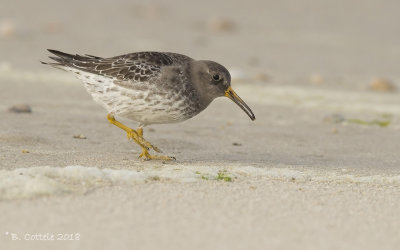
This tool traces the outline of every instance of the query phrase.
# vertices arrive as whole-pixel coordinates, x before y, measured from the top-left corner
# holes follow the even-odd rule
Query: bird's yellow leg
[[[175,158],[173,157],[162,155],[152,155],[148,152],[147,148],[143,147],[142,148],[142,152],[139,156],[138,158],[143,158],[145,160],[175,160]]]
[[[139,136],[143,137],[143,129],[144,128],[140,127],[136,130]]]
[[[144,128],[140,127],[136,130],[136,132],[141,139],[145,141],[146,141],[143,137],[143,129]],[[163,152],[155,146],[149,143],[152,146],[147,148],[152,148],[154,150],[159,153]]]
[[[139,158],[142,158],[146,160],[150,160],[154,159],[161,160],[175,160],[175,158],[174,157],[155,155],[150,155],[147,148],[146,147],[142,147],[142,152],[139,156]],[[143,128],[139,127],[136,131],[139,136],[143,138]],[[158,152],[159,151],[155,150],[156,151]]]
[[[108,121],[112,124],[122,129],[127,132],[127,135],[128,139],[132,139],[133,140],[139,145],[147,150],[149,149],[153,149],[157,152],[161,152],[158,148],[154,146],[142,137],[143,131],[139,132],[141,133],[141,135],[136,131],[132,129],[117,121],[112,114],[108,114],[107,117]]]

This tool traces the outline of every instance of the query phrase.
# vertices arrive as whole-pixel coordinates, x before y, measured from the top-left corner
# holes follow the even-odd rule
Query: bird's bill
[[[225,96],[232,100],[234,102],[249,116],[251,120],[255,120],[255,116],[252,111],[248,106],[235,92],[232,88],[233,87],[229,87],[225,92]]]

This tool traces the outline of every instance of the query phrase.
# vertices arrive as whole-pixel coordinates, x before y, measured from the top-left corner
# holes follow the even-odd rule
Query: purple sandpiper
[[[57,57],[49,57],[56,62],[50,63],[44,63],[71,72],[78,78],[83,81],[87,91],[97,103],[101,104],[108,112],[107,119],[111,123],[127,132],[128,139],[132,139],[143,149],[139,157],[148,160],[153,159],[170,160],[175,158],[162,155],[152,155],[148,152],[151,148],[158,153],[162,152],[143,138],[143,127],[152,124],[174,123],[184,121],[200,113],[217,97],[226,96],[236,103],[251,119],[255,120],[254,114],[244,101],[234,92],[231,86],[231,77],[229,71],[223,66],[215,62],[206,60],[195,60],[187,56],[175,53],[163,52],[137,52],[109,58],[105,58],[89,55],[74,55],[54,50],[48,50]],[[135,130],[126,126],[115,119],[115,115],[133,120],[139,123],[139,127]]]

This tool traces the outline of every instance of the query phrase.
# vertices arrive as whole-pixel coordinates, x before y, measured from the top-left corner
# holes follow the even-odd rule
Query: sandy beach
[[[100,1],[53,1],[19,2],[2,0],[0,14],[0,215],[0,249],[398,249],[400,242],[400,81],[399,60],[400,56],[398,12],[400,4],[395,1],[336,1],[332,3],[316,1],[245,1],[237,3],[205,1]],[[74,53],[113,56],[131,52],[149,50],[178,52],[199,59],[214,60],[226,66],[232,74],[232,86],[253,110],[257,118],[254,122],[227,98],[216,99],[203,113],[183,123],[145,127],[145,137],[177,160],[170,162],[139,160],[140,148],[119,129],[107,122],[106,111],[92,100],[80,82],[70,74],[39,63],[47,60],[48,48]],[[27,103],[32,112],[24,113],[10,111],[11,106]],[[124,123],[134,128],[138,124],[121,118]]]

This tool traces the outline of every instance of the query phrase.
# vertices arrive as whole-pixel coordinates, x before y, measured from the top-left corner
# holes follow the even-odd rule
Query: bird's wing
[[[74,55],[55,50],[48,50],[58,57],[49,57],[58,63],[47,63],[56,67],[68,67],[115,79],[119,81],[135,81],[145,82],[154,77],[159,76],[162,67],[172,65],[178,58],[181,62],[184,59],[190,60],[190,58],[182,55],[172,53],[152,52],[142,52],[134,53],[108,58],[104,58],[88,55]]]

